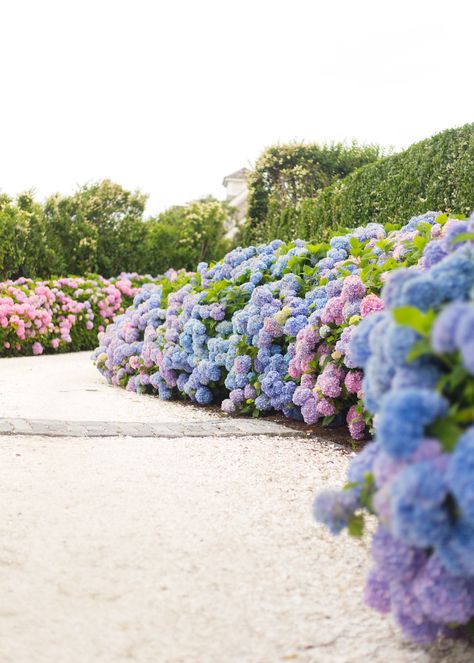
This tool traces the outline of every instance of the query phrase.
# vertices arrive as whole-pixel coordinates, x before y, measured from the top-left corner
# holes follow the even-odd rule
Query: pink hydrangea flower
[[[363,372],[358,370],[352,370],[347,373],[344,382],[345,386],[349,393],[357,394],[361,392],[362,388]]]
[[[326,304],[322,310],[321,315],[321,323],[326,324],[333,323],[339,325],[344,322],[343,308],[345,303],[341,296],[331,298]]]
[[[316,408],[317,414],[323,417],[330,416],[336,414],[336,409],[334,405],[328,398],[323,398],[318,401]]]
[[[360,313],[362,318],[364,318],[371,313],[374,312],[383,310],[384,306],[383,301],[376,295],[372,293],[368,295],[362,300],[360,308]]]
[[[357,412],[355,405],[352,405],[349,410],[347,414],[346,420],[348,425],[350,434],[353,439],[358,440],[365,438],[365,432],[366,426],[364,418],[361,413]]]

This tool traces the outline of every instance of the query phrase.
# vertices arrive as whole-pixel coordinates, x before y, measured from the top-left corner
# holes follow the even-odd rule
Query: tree
[[[138,261],[139,253],[133,255],[132,250],[137,248],[136,241],[133,246],[126,247],[127,233],[133,231],[133,235],[142,237],[143,229],[137,224],[143,224],[143,215],[147,196],[138,191],[128,191],[121,186],[108,180],[98,182],[82,186],[72,196],[54,195],[47,200],[45,206],[45,215],[56,246],[60,249],[64,259],[63,272],[82,273],[86,271],[97,271],[105,276],[113,276],[124,269],[124,259],[129,265]]]
[[[344,177],[355,169],[380,158],[380,147],[372,145],[360,146],[355,142],[348,146],[338,143],[326,145],[296,143],[269,147],[259,156],[254,170],[249,175],[248,221],[244,229],[250,237],[255,234],[254,229],[264,223],[270,213],[279,214],[288,206],[294,205],[302,200],[314,197],[317,191],[329,185],[336,180]]]
[[[13,199],[5,195],[0,195],[0,279],[14,279],[21,276],[33,277],[46,275],[50,275],[53,265],[54,252],[48,241],[47,230],[41,205],[35,202],[31,192],[26,192]]]
[[[197,200],[183,206],[175,206],[168,209],[157,217],[147,221],[146,244],[146,262],[148,270],[153,273],[162,272],[171,267],[191,269],[195,269],[197,264],[202,261],[208,262],[222,257],[228,246],[224,236],[225,232],[224,223],[228,216],[229,210],[227,205],[211,197]]]

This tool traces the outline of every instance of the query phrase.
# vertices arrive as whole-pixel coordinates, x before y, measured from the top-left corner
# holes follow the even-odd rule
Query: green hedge
[[[318,191],[349,174],[356,169],[380,158],[380,148],[375,145],[361,145],[354,142],[350,145],[335,143],[325,145],[297,143],[270,146],[261,153],[252,172],[248,175],[248,224],[244,231],[250,228],[250,235],[255,235],[258,228],[264,224],[269,215],[276,216],[302,199],[314,197]]]
[[[370,222],[402,222],[411,217],[429,210],[444,210],[449,213],[470,213],[474,208],[474,122],[455,129],[450,129],[413,145],[403,152],[388,156],[357,169],[346,177],[321,190],[314,198],[304,199],[281,210],[270,205],[265,221],[257,227],[248,222],[245,239],[252,241],[268,241],[276,237],[286,240],[298,237],[305,239],[316,237],[323,239],[335,229],[352,227]]]

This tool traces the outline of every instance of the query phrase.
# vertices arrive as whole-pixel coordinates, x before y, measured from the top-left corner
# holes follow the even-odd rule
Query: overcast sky
[[[168,0],[0,0],[0,91],[0,190],[11,194],[34,186],[40,199],[54,191],[70,192],[79,184],[107,177],[129,188],[139,188],[150,195],[147,211],[152,213],[209,193],[223,198],[222,176],[254,162],[263,148],[273,143],[300,140],[321,142],[357,139],[399,149],[443,129],[474,121],[473,50],[473,3],[469,0],[432,1],[334,0]]]

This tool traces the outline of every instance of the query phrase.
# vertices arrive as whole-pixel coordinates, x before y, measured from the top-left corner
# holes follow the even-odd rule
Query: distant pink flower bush
[[[140,276],[136,274],[122,274],[118,278],[106,279],[100,276],[80,277],[66,277],[45,281],[28,279],[23,277],[13,281],[9,280],[0,283],[0,356],[25,355],[39,355],[43,352],[92,349],[96,346],[98,332],[102,330],[129,306],[142,284],[158,280],[150,276]]]

